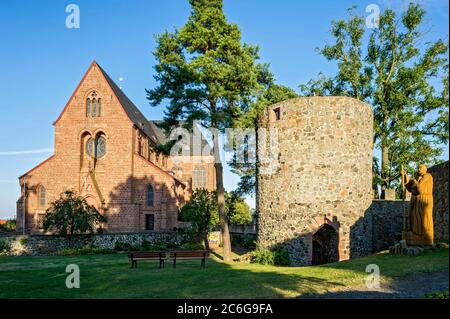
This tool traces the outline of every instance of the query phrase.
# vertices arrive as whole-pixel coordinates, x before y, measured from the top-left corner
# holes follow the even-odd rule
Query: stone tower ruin
[[[361,221],[372,202],[373,113],[370,106],[358,100],[347,97],[300,97],[269,106],[258,119],[257,201],[258,219],[258,240],[264,247],[273,248],[280,245],[288,249],[292,265],[311,265],[347,259],[361,254],[365,244],[364,238],[370,236],[369,231]]]

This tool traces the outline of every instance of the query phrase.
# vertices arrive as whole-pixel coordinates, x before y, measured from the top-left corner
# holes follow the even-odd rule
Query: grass
[[[415,273],[436,271],[448,269],[448,249],[439,251],[426,253],[416,257],[394,256],[383,253],[353,260],[319,266],[303,267],[279,267],[240,263],[225,263],[215,256],[207,262],[205,270],[200,267],[200,261],[178,261],[175,270],[168,262],[165,269],[158,269],[158,262],[140,262],[138,269],[131,269],[126,254],[40,257],[0,257],[0,299],[7,298],[269,298],[292,297],[313,293],[321,293],[335,291],[348,286],[359,286],[364,284],[365,271],[367,264],[377,264],[380,268],[383,282],[387,282],[393,279]],[[66,276],[65,269],[68,264],[77,264],[80,268],[80,289],[66,289],[65,284]]]

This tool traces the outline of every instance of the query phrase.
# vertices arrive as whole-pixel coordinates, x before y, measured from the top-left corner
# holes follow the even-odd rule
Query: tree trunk
[[[223,168],[221,162],[220,155],[220,151],[218,137],[218,133],[213,139],[213,143],[215,163],[216,185],[218,203],[220,223],[221,227],[221,231],[223,243],[223,260],[227,262],[231,260],[231,242],[230,238],[228,222],[228,218],[225,211],[224,187],[223,184]]]
[[[385,190],[389,188],[389,178],[388,174],[390,166],[389,153],[389,146],[388,147],[384,142],[381,150],[382,154],[381,171],[381,196],[384,200],[385,196]]]
[[[205,247],[208,251],[210,249],[209,242],[208,238],[209,232],[207,232],[202,236],[204,237]]]

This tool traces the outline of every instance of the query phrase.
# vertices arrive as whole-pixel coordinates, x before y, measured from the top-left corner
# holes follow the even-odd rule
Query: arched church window
[[[197,167],[194,169],[193,188],[195,189],[202,188],[206,188],[206,172],[204,168],[205,167]]]
[[[146,204],[147,207],[153,207],[154,203],[154,191],[153,186],[149,184],[147,187],[147,191]]]
[[[45,187],[41,185],[39,188],[38,199],[39,197],[39,205],[40,207],[44,207],[46,204],[46,191]]]
[[[86,116],[89,117],[100,117],[101,113],[101,98],[99,97],[97,92],[93,91],[89,95],[86,102]]]

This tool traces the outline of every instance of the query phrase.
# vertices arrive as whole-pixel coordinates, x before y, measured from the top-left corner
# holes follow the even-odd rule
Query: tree
[[[164,122],[161,126],[168,131],[178,124],[180,120],[185,120],[185,127],[192,129],[192,121],[200,121],[203,126],[217,130],[214,135],[213,142],[213,149],[215,160],[215,167],[217,196],[224,250],[223,257],[225,261],[231,261],[231,245],[224,200],[223,169],[220,157],[218,134],[223,133],[225,128],[231,127],[233,121],[240,116],[242,104],[252,99],[255,91],[259,89],[260,83],[264,78],[267,67],[254,62],[259,59],[257,47],[241,43],[241,34],[237,25],[229,23],[224,15],[222,0],[190,0],[192,11],[187,23],[179,30],[172,32],[166,32],[156,37],[157,45],[154,55],[157,61],[155,79],[158,84],[156,88],[147,91],[147,97],[152,106],[157,106],[164,100],[168,100],[169,104],[164,114]]]
[[[209,248],[208,239],[208,234],[218,225],[219,221],[217,199],[216,192],[211,192],[205,189],[198,189],[194,191],[188,203],[181,208],[181,220],[192,222],[194,226],[195,232],[194,239],[198,241],[204,240],[206,248]]]
[[[74,234],[82,234],[94,231],[94,227],[100,223],[106,222],[106,217],[100,214],[96,208],[88,204],[85,198],[78,196],[73,190],[67,190],[61,194],[59,198],[50,204],[50,206],[47,210],[43,220],[43,227],[44,231],[52,230],[61,235],[67,236],[70,241]]]
[[[243,110],[242,114],[239,118],[235,120],[233,124],[235,128],[257,130],[257,117],[266,107],[288,99],[298,97],[297,93],[289,87],[281,85],[275,83],[271,74],[267,70],[266,74],[266,78],[255,101],[250,101]],[[241,177],[235,194],[240,196],[254,194],[256,190],[256,163],[255,159],[247,158],[244,156],[244,160],[238,158],[237,154],[244,154],[251,151],[256,155],[256,150],[247,150],[249,146],[244,143],[239,145],[231,136],[228,149],[233,151],[234,155],[229,164],[233,172]]]
[[[381,14],[378,27],[370,32],[367,48],[363,51],[363,40],[365,33],[364,17],[356,15],[353,8],[349,10],[350,14],[348,20],[333,21],[332,33],[335,40],[334,44],[326,46],[318,51],[329,60],[337,62],[338,72],[334,77],[327,77],[322,74],[318,78],[300,86],[303,95],[342,95],[354,97],[372,105],[374,112],[374,143],[381,151],[381,166],[378,173],[382,191],[398,185],[400,165],[404,165],[410,172],[421,162],[428,164],[433,164],[442,153],[442,143],[448,143],[448,70],[444,80],[444,90],[440,93],[436,91],[436,83],[448,63],[448,44],[441,39],[426,44],[422,50],[417,46],[424,35],[420,30],[425,14],[424,9],[417,4],[412,3],[399,19],[393,10],[386,10]]]
[[[250,208],[248,204],[244,200],[244,199],[234,192],[226,192],[225,195],[226,210],[229,221],[233,224],[237,224],[241,225],[248,224],[252,221],[252,213]]]

